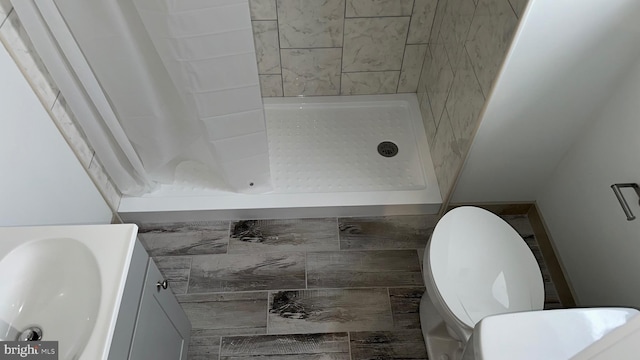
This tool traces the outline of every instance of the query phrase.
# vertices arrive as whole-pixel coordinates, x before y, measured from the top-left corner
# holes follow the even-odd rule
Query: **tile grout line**
[[[192,265],[193,259],[190,255],[189,259],[190,257],[189,265],[189,269],[187,277],[187,285],[185,289],[184,294],[188,294],[189,284],[191,277]]]
[[[344,16],[343,18],[342,25],[343,29],[342,44],[340,48],[341,49],[340,66],[339,71],[340,69],[340,77],[339,82],[338,95],[343,95],[342,90],[342,79],[345,72],[343,70],[344,58],[345,38],[346,30],[345,32],[346,27],[346,23],[347,19],[346,14],[346,5],[347,1],[345,1],[344,4],[344,13],[343,11]]]
[[[283,72],[282,55],[282,50],[280,38],[280,23],[278,9],[278,0],[275,0],[276,19],[275,19],[277,27],[278,52],[279,59],[280,65],[281,87],[282,93],[282,97],[285,97],[284,88],[284,76]]]
[[[349,357],[350,360],[353,360],[351,345],[351,331],[348,331],[347,334],[348,337],[347,342],[348,340]]]
[[[387,287],[386,289],[387,291],[389,307],[392,322],[392,326],[395,331],[395,318],[393,313],[393,309],[391,304],[391,300],[390,289]]]
[[[270,334],[269,329],[269,304],[271,296],[271,292],[273,291],[267,291],[266,304],[266,319],[265,328],[266,334],[264,335],[268,335]]]
[[[396,90],[395,93],[399,92],[400,83],[402,75],[402,71],[405,70],[404,62],[406,57],[407,49],[408,45],[408,40],[411,27],[411,24],[414,19],[413,15],[415,10],[416,1],[414,0],[412,5],[412,9],[411,14],[409,18],[409,22],[405,39],[403,53],[400,68],[401,66],[400,72],[396,86]]]
[[[306,251],[304,252],[305,256],[305,290],[308,289],[308,251]]]

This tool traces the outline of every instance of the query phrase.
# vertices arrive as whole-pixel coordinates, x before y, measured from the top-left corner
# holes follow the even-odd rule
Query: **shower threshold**
[[[126,222],[155,222],[329,217],[437,214],[442,202],[417,101],[416,94],[392,94],[394,95],[337,96],[264,99],[271,168],[274,192],[262,194],[240,194],[182,184],[164,184],[154,192],[137,197],[124,196],[120,204],[119,214]]]

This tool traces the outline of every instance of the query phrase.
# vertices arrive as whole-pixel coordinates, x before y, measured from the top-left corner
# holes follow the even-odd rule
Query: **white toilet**
[[[483,327],[482,340],[469,341],[477,324],[487,316],[542,310],[544,302],[544,286],[538,264],[529,248],[517,232],[499,217],[485,210],[474,207],[458,207],[445,214],[437,224],[425,250],[423,270],[426,292],[421,301],[420,308],[421,325],[427,348],[429,359],[440,360],[476,359],[506,359],[510,357],[495,357],[495,349],[502,346],[503,333],[510,333],[516,337],[526,335],[521,326],[529,326],[533,329],[540,329],[542,323],[546,326],[573,323],[587,332],[591,331],[585,321],[575,322],[585,317],[576,315],[588,309],[578,309],[537,312],[522,316],[512,316],[500,321],[491,320]],[[612,312],[594,312],[591,308],[591,319],[609,316]],[[637,310],[625,309],[630,314],[635,314]],[[582,347],[573,343],[573,347]]]

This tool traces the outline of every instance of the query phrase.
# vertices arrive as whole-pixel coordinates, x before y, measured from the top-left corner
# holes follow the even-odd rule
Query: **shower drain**
[[[385,157],[392,157],[398,154],[398,147],[395,143],[388,141],[384,141],[379,144],[377,148],[379,154]]]

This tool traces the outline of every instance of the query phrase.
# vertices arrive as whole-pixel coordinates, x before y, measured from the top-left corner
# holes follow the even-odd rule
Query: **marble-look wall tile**
[[[283,48],[307,48],[330,47],[338,47],[342,46],[344,20],[345,0],[319,0],[315,1],[301,0],[277,0],[277,5],[279,24],[280,43]]]
[[[399,329],[421,329],[419,310],[420,302],[423,295],[426,296],[424,287],[415,287],[413,288],[390,288],[389,292],[392,312],[394,324],[394,328]]]
[[[374,251],[343,251],[307,253],[307,288],[352,288],[375,287],[404,286],[419,286],[423,284],[419,260],[415,251],[411,250],[386,250]]]
[[[170,288],[174,294],[182,294],[186,293],[188,282],[191,265],[191,256],[160,256],[152,258],[166,281],[167,280]]]
[[[96,155],[94,155],[87,171],[92,180],[112,211],[116,214],[118,209],[122,195],[116,188],[115,186],[104,169]]]
[[[447,100],[446,107],[452,126],[454,135],[458,143],[461,152],[466,153],[471,143],[473,135],[479,121],[479,116],[485,101],[484,96],[472,67],[471,62],[465,52],[463,57],[460,62],[459,69],[456,73],[449,96]]]
[[[470,29],[467,39],[466,47],[484,95],[488,96],[493,83],[498,74],[501,65],[511,42],[512,37],[518,23],[518,20],[507,0],[479,0],[478,4]]]
[[[339,218],[340,241],[341,249],[355,250],[374,249],[417,249],[424,248],[430,237],[436,224],[438,219],[438,215],[418,215],[412,216],[369,217],[361,218]]]
[[[192,330],[189,346],[187,360],[217,360],[220,352],[221,335],[211,335],[206,333],[206,330]]]
[[[342,68],[343,72],[374,71],[401,70],[405,44],[410,18],[406,17],[389,17],[387,18],[357,18],[345,20],[345,30]]]
[[[7,47],[9,51],[42,102],[46,109],[51,109],[58,95],[59,91],[40,57],[35,50],[33,45],[21,23],[16,12],[12,10],[0,28],[0,37]]]
[[[528,5],[528,0],[509,0],[509,2],[513,10],[519,19],[521,19],[523,15],[526,8],[527,3]]]
[[[418,91],[418,84],[428,45],[406,45],[405,50],[398,88],[398,93],[413,93]]]
[[[437,4],[438,4],[438,0],[415,0],[407,41],[407,44],[425,44],[429,42],[431,32]]]
[[[394,16],[411,16],[412,13],[414,0],[347,0],[346,5],[346,17],[371,17]]]
[[[250,12],[252,20],[277,20],[277,15],[276,0],[249,0]]]
[[[436,126],[438,127],[443,114],[446,102],[453,80],[454,76],[449,59],[446,53],[444,45],[440,43],[429,45],[432,52],[432,62],[428,68],[425,79],[427,88],[427,92],[429,99]]]
[[[476,7],[473,0],[450,0],[445,8],[445,12],[440,32],[450,62],[453,70],[455,72],[459,61],[463,54],[464,47]]]
[[[232,360],[263,358],[288,359],[303,359],[350,360],[349,353],[349,338],[347,333],[327,333],[323,334],[301,334],[279,335],[266,335],[223,337],[221,347],[221,359]]]
[[[283,251],[316,251],[339,250],[338,232],[336,218],[320,218],[318,219],[294,219],[272,220],[245,220],[232,222],[229,249],[229,253],[261,253]]]
[[[281,74],[280,57],[280,52],[278,40],[278,25],[277,21],[252,21],[254,41],[259,74]]]
[[[427,137],[427,141],[430,147],[433,144],[437,130],[435,119],[433,115],[429,98],[425,92],[423,93],[418,93],[418,98],[420,109],[421,114],[423,121],[423,123]]]
[[[449,1],[438,1],[435,12],[434,17],[432,28],[430,34],[429,40],[429,44],[433,44],[438,43],[440,40],[441,42],[440,33],[447,6],[449,3]]]
[[[279,75],[259,75],[259,79],[260,83],[262,97],[281,97],[284,95],[283,90],[282,75],[278,74]]]
[[[86,139],[86,136],[77,124],[77,121],[69,108],[64,97],[60,94],[55,101],[51,111],[53,120],[56,124],[67,141],[78,159],[85,169],[88,168],[94,155],[94,151],[88,143]]]
[[[282,71],[285,96],[312,95],[338,95],[340,90],[340,79],[341,73],[340,69],[342,49],[338,48],[328,48],[324,49],[281,49]]]
[[[141,241],[151,256],[184,255],[219,254],[226,253],[227,249],[229,229],[229,222],[223,221],[218,222],[173,223],[157,224],[139,224],[140,228],[138,234]]]
[[[396,93],[400,74],[400,71],[379,71],[375,72],[370,72],[342,73],[341,88],[341,94],[346,95],[386,94]]]
[[[177,295],[177,299],[187,315],[192,325],[193,331],[202,330],[210,330],[200,332],[201,336],[248,334],[262,334],[266,333],[267,320],[266,316],[267,308],[267,292],[249,292],[247,293],[202,294]]]
[[[411,330],[394,331],[354,332],[350,333],[351,350],[352,360],[385,359],[391,360],[395,359],[402,360],[416,359],[427,360],[427,355],[424,340],[422,333],[419,329]]]
[[[282,252],[278,253],[254,254],[224,255],[199,255],[193,256],[188,292],[193,293],[242,291],[267,290],[276,289],[299,289],[305,287],[305,255],[301,252]]]
[[[10,0],[0,0],[0,24],[1,26],[11,11],[12,9],[12,5]]]
[[[344,289],[283,291],[270,293],[268,318],[269,332],[273,334],[290,333],[306,333],[369,330],[390,330],[393,326],[387,289]]]
[[[443,199],[447,198],[452,189],[458,172],[463,162],[464,158],[453,132],[453,131],[446,108],[442,116],[431,150],[432,159],[434,164],[434,168],[438,182],[440,191]]]

